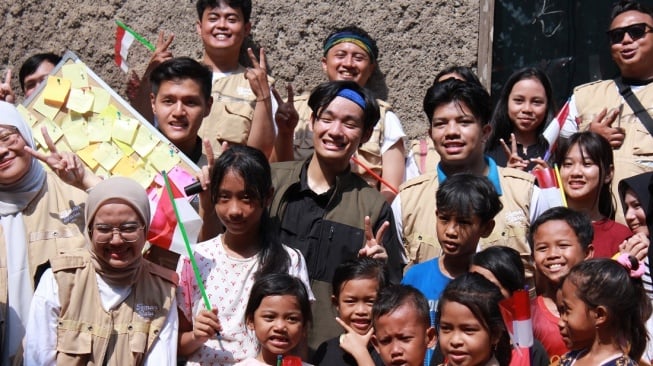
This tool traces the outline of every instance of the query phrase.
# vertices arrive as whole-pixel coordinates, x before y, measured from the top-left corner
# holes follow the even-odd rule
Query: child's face
[[[219,219],[226,228],[226,232],[231,235],[246,235],[259,232],[260,221],[264,211],[264,207],[260,200],[252,198],[246,190],[245,183],[241,175],[233,170],[229,170],[224,176],[220,184],[215,210]]]
[[[482,142],[487,140],[491,131],[490,125],[482,125],[482,121],[478,120],[473,114],[471,110],[462,102],[451,102],[449,103],[440,105],[435,108],[429,131],[431,137],[434,143],[435,149],[440,157],[442,162],[449,166],[454,166],[458,169],[468,169],[478,164],[483,161],[483,157],[485,144]]]
[[[426,349],[434,346],[435,342],[435,329],[427,326],[418,318],[416,309],[410,304],[404,304],[390,313],[382,316],[377,319],[375,323],[375,333],[372,339],[374,345],[377,351],[386,365],[395,365],[418,366],[423,365]]]
[[[444,356],[448,361],[448,365],[463,366],[483,365],[491,358],[493,346],[497,341],[490,334],[467,306],[457,302],[447,301],[442,305],[438,337],[440,348]]]
[[[569,150],[560,168],[560,173],[564,191],[568,200],[574,202],[581,206],[590,208],[594,206],[597,201],[601,186],[611,181],[612,175],[607,173],[605,177],[601,177],[601,173],[599,165],[590,158],[586,152],[582,150],[578,144],[574,144]]]
[[[372,316],[371,318],[372,307],[376,299],[378,288],[378,281],[375,279],[361,278],[347,281],[342,284],[338,298],[336,299],[336,307],[339,317],[343,321],[358,333],[362,335],[366,334],[371,326]]]
[[[179,147],[186,146],[194,146],[197,140],[197,133],[201,125],[203,118],[207,116],[210,110],[210,106],[202,94],[201,87],[194,79],[175,79],[161,82],[157,95],[151,94],[151,99],[152,109],[157,119],[160,131],[174,144]]]
[[[220,1],[218,6],[214,8],[206,8],[203,13],[202,18],[196,22],[196,30],[202,40],[204,48],[209,51],[224,50],[238,54],[242,44],[251,31],[251,23],[245,23],[243,14],[241,10],[232,8],[226,5],[224,1]]]
[[[574,265],[581,262],[586,259],[591,258],[593,250],[590,244],[587,251],[583,250],[576,234],[570,226],[564,220],[552,220],[542,223],[533,234],[533,254],[536,270],[552,283],[558,285]]]
[[[627,190],[624,196],[624,202],[626,210],[625,215],[625,219],[629,227],[634,234],[642,233],[648,236],[648,228],[646,222],[646,214],[643,208],[640,203],[638,198],[635,194],[632,189],[627,189]]]
[[[577,287],[572,282],[567,280],[563,284],[562,288],[557,292],[557,303],[560,316],[558,323],[561,335],[565,344],[570,350],[574,350],[588,348],[592,345],[595,335],[595,328],[594,311],[588,308],[585,302],[580,299],[576,294]]]
[[[290,352],[298,345],[305,335],[304,321],[300,305],[296,297],[291,295],[276,295],[264,297],[259,306],[254,313],[253,319],[247,319],[247,326],[253,330],[262,347],[261,354],[264,360],[274,360],[277,355],[284,355]]]
[[[458,256],[470,256],[474,254],[480,239],[487,236],[491,233],[493,226],[493,222],[483,224],[480,218],[475,215],[471,217],[459,217],[453,214],[437,210],[436,213],[436,232],[438,240],[444,254],[451,257]]]

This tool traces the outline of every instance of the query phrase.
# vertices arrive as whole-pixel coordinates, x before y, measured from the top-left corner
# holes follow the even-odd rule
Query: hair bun
[[[620,253],[613,258],[628,271],[630,278],[641,278],[645,271],[645,267],[636,257],[632,256],[627,253]]]

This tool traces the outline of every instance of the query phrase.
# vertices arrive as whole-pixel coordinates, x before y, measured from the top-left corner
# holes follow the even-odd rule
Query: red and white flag
[[[555,118],[551,121],[543,132],[543,136],[547,141],[549,145],[548,151],[546,152],[544,160],[549,160],[552,154],[556,147],[557,141],[561,131],[568,117],[569,113],[569,99],[564,105]]]
[[[525,290],[518,290],[513,293],[512,297],[501,301],[499,304],[504,322],[513,342],[513,351],[510,366],[531,366],[531,349],[533,345],[533,330],[530,309],[529,293]]]
[[[150,201],[151,207],[157,207],[152,210],[153,214],[147,238],[150,243],[171,251],[184,255],[187,255],[184,239],[177,220],[174,208],[165,187],[161,187],[161,191],[158,195],[158,202]],[[181,191],[176,187],[172,181],[169,181],[178,213],[186,232],[190,244],[195,244],[201,227],[202,221],[198,214]]]
[[[127,29],[123,28],[122,23],[117,22],[116,34],[115,53],[114,58],[117,65],[127,74],[129,68],[127,62],[128,51],[136,37]]]

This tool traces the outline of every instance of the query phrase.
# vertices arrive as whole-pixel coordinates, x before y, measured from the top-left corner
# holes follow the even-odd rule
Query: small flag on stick
[[[114,59],[118,66],[127,74],[129,68],[127,62],[128,51],[134,40],[137,40],[151,51],[154,51],[155,47],[145,38],[137,33],[119,20],[115,20],[117,26],[116,33],[115,54]]]

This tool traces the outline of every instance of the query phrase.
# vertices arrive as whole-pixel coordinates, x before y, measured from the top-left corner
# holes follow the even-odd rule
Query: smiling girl
[[[308,276],[304,259],[301,253],[282,245],[275,235],[276,231],[269,229],[271,224],[266,210],[273,192],[269,165],[263,153],[251,147],[237,145],[226,150],[215,163],[212,169],[210,192],[216,213],[226,231],[210,240],[195,245],[194,253],[213,311],[206,311],[188,258],[181,263],[179,291],[180,335],[179,354],[189,356],[189,364],[231,365],[246,358],[256,356],[259,348],[256,338],[246,327],[244,321],[246,300],[256,279],[271,273],[289,273],[300,278],[308,285]],[[223,336],[216,339],[217,331]]]

